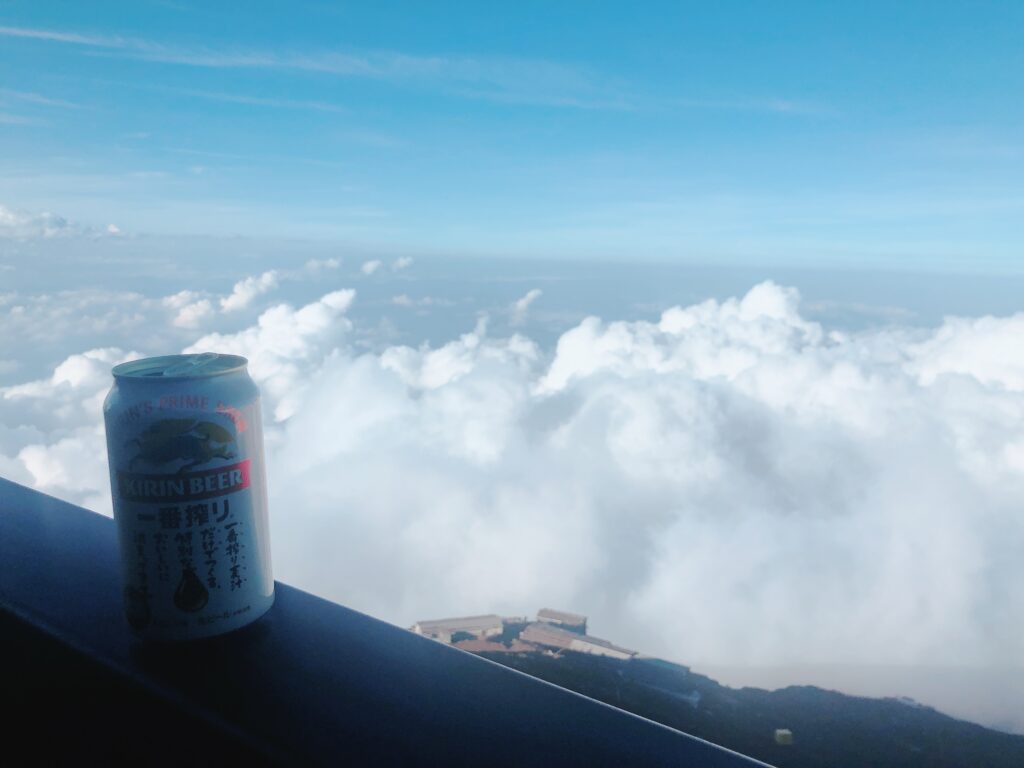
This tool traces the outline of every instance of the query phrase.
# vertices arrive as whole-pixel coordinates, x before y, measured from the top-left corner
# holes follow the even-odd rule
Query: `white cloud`
[[[162,300],[164,304],[177,312],[172,322],[176,327],[191,329],[197,328],[216,314],[210,299],[197,292],[189,290],[183,290],[171,296],[166,297]]]
[[[511,321],[513,325],[520,325],[524,323],[530,307],[543,293],[540,289],[534,288],[527,292],[525,295],[514,301],[511,307]]]
[[[321,271],[331,269],[337,269],[341,264],[341,260],[337,258],[328,258],[324,259],[311,259],[306,262],[304,266],[306,271],[315,274]]]
[[[1024,390],[1024,355],[1006,353],[1024,340],[1024,314],[1007,319],[988,317],[976,318],[949,318],[938,332],[913,349],[915,360],[913,367],[922,383],[931,384],[944,374],[965,374],[973,376],[985,384],[1020,392]]]
[[[1021,441],[1015,426],[1024,415],[1024,400],[1004,385],[1013,378],[1007,361],[994,373],[982,359],[969,372],[926,379],[918,368],[936,355],[932,344],[965,330],[952,320],[934,332],[884,331],[854,336],[831,334],[801,317],[796,292],[763,283],[741,299],[670,309],[656,322],[606,323],[592,317],[564,335],[550,360],[523,337],[490,341],[483,326],[440,348],[391,348],[378,357],[332,355],[314,375],[273,454],[279,505],[304,511],[276,529],[282,575],[319,592],[402,623],[424,616],[487,610],[521,612],[550,602],[589,612],[607,636],[669,658],[757,663],[830,661],[986,663],[1020,658],[1024,610],[991,592],[1024,577],[1013,551],[1024,542],[1015,511],[1024,500]],[[1020,317],[969,326],[1007,340]],[[1021,362],[1017,346],[1003,342],[1003,357]]]
[[[110,496],[105,456],[106,447],[102,422],[102,403],[111,382],[109,373],[112,366],[141,355],[114,348],[103,348],[72,355],[59,364],[48,378],[0,389],[0,465],[5,476],[48,492],[109,513]]]
[[[79,230],[64,218],[50,212],[31,213],[23,211],[19,211],[0,205],[0,238],[20,239],[51,238],[78,234]]]
[[[371,275],[378,271],[382,265],[382,261],[378,260],[368,260],[362,264],[361,269],[362,273],[366,275]]]
[[[213,351],[242,355],[249,359],[249,372],[262,387],[264,396],[270,404],[269,410],[278,421],[287,418],[296,408],[306,381],[308,370],[336,345],[351,328],[351,323],[343,316],[355,298],[355,291],[347,289],[333,292],[297,310],[286,304],[274,306],[261,314],[256,325],[234,334],[207,334],[183,351],[187,353]]]
[[[590,614],[595,631],[643,651],[693,663],[854,663],[1013,664],[1024,658],[1024,607],[1016,597],[1024,577],[1024,441],[1023,316],[948,320],[935,330],[889,328],[854,334],[833,333],[802,317],[797,292],[764,282],[739,298],[672,308],[650,322],[582,321],[547,352],[525,337],[491,338],[485,323],[440,347],[393,347],[378,354],[356,353],[346,313],[355,294],[339,290],[297,309],[281,303],[238,334],[207,334],[188,348],[247,354],[265,400],[276,575],[293,584],[401,624],[434,615],[495,611],[519,614],[550,603]],[[107,505],[98,408],[118,350],[96,350],[68,358],[46,379],[0,390],[0,471],[83,504]]]
[[[24,377],[40,377],[72,350],[94,347],[144,348],[160,352],[172,352],[195,340],[198,330],[213,330],[225,317],[218,314],[218,299],[213,293],[186,289],[164,297],[149,297],[135,292],[104,289],[77,289],[38,294],[0,293],[0,385],[16,383]],[[154,280],[147,287],[159,287],[162,281]],[[4,360],[17,361],[16,367]]]
[[[50,398],[58,391],[87,389],[92,392],[97,386],[108,384],[109,367],[126,359],[124,351],[116,348],[101,348],[70,356],[57,366],[50,378],[4,388],[0,392],[2,398],[15,400],[22,397],[41,398]]]
[[[391,297],[391,303],[397,306],[412,308],[441,307],[449,307],[454,305],[454,302],[448,299],[439,298],[428,296],[417,298],[413,298],[404,293]]]
[[[401,257],[392,262],[392,271],[397,272],[406,269],[412,265],[415,260],[411,257]]]
[[[100,232],[84,224],[71,221],[64,217],[47,211],[35,212],[14,209],[0,204],[0,239],[10,239],[24,241],[41,239],[46,240],[60,238],[81,237],[94,238],[118,236],[122,234],[120,229],[111,223]]]
[[[278,274],[276,270],[269,270],[258,276],[251,276],[237,282],[234,286],[231,294],[220,299],[221,311],[228,312],[236,311],[246,307],[257,297],[270,291],[278,286]]]
[[[138,293],[121,291],[82,289],[34,295],[0,294],[0,349],[26,363],[40,349],[61,346],[60,354],[65,354],[68,350],[95,343],[112,343],[110,339],[122,340],[139,334],[146,335],[152,326],[161,323],[166,312],[158,302],[151,302]]]

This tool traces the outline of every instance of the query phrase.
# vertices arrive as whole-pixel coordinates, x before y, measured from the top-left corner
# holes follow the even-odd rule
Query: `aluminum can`
[[[113,367],[114,385],[103,403],[113,504],[121,555],[125,614],[132,629],[143,638],[161,641],[188,640],[225,633],[255,621],[271,607],[274,597],[268,526],[268,510],[259,391],[247,372],[247,359],[234,355],[209,353],[145,358]]]

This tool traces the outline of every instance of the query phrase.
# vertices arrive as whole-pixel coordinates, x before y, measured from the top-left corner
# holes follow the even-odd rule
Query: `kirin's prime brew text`
[[[125,612],[130,626],[143,637],[158,640],[183,640],[225,633],[254,621],[270,608],[274,598],[269,545],[268,516],[259,392],[246,371],[247,360],[239,356],[209,353],[151,358],[120,364],[113,369],[114,384],[104,404],[113,504],[122,558]]]

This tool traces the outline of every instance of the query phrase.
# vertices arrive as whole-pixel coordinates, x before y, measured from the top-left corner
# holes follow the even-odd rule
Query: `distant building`
[[[793,735],[790,729],[776,729],[774,733],[774,739],[776,744],[781,745],[793,745]]]
[[[586,634],[587,617],[581,615],[544,608],[537,613],[537,621],[543,623],[554,625],[571,632],[584,635]]]
[[[606,640],[586,635],[587,616],[549,609],[540,609],[535,623],[524,617],[503,618],[494,614],[421,621],[409,628],[416,633],[473,652],[504,652],[521,653],[557,649],[624,659],[634,658],[636,652],[614,645]]]
[[[635,656],[636,652],[615,645],[599,638],[579,634],[575,632],[565,630],[551,624],[538,622],[530,625],[520,634],[520,640],[546,647],[604,656],[620,659],[629,659]]]
[[[480,639],[486,638],[501,634],[503,630],[503,620],[499,615],[490,615],[453,618],[418,622],[411,628],[413,632],[447,643],[452,643],[452,636],[461,633],[467,634]]]
[[[523,642],[517,639],[511,641],[508,645],[490,640],[476,639],[464,640],[454,643],[454,647],[473,653],[522,653],[537,652],[538,648],[531,644]]]

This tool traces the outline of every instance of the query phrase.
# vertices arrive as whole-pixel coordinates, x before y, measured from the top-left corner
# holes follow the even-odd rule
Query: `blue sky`
[[[809,266],[859,266],[927,270],[1019,272],[1024,228],[1024,46],[1024,5],[1017,3],[649,3],[645,4],[521,3],[502,9],[469,3],[252,3],[240,5],[175,2],[1,2],[0,12],[0,202],[13,209],[48,210],[92,226],[155,234],[305,238],[428,253]]]

